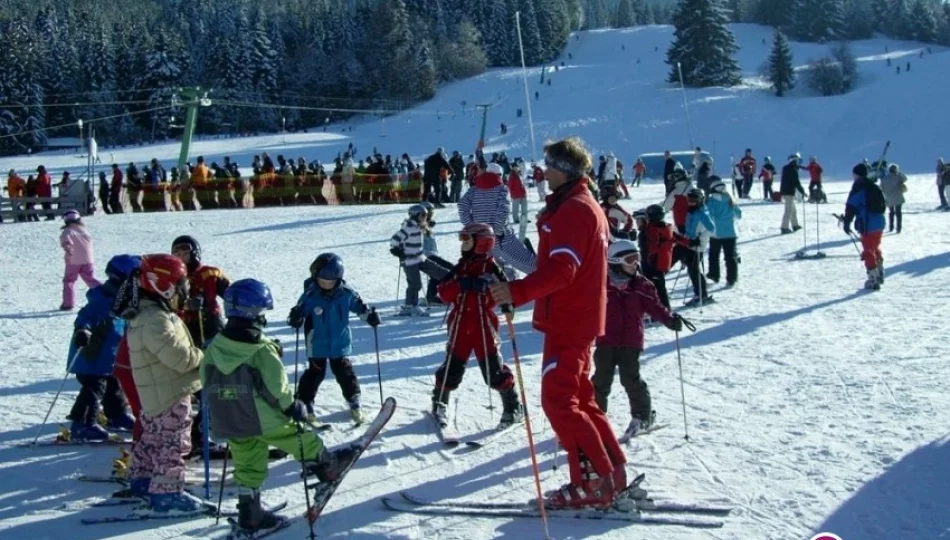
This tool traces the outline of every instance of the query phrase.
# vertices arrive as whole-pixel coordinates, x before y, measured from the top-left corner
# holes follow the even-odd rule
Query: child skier
[[[619,205],[616,191],[610,186],[604,188],[601,194],[603,202],[601,206],[606,216],[609,226],[610,235],[615,239],[628,239],[636,236],[636,231],[633,227],[634,223],[632,217],[624,208]]]
[[[446,422],[446,411],[450,394],[461,382],[469,356],[474,352],[486,384],[500,392],[503,409],[498,429],[505,428],[523,419],[523,410],[515,388],[514,376],[498,355],[498,337],[499,321],[493,310],[495,303],[488,289],[490,282],[506,280],[505,275],[490,254],[495,244],[494,232],[488,224],[473,223],[466,226],[459,234],[462,256],[448,279],[439,285],[439,294],[443,301],[452,305],[448,318],[449,339],[447,359],[436,372],[432,398],[434,417],[441,423]],[[509,312],[510,306],[502,306],[502,311]]]
[[[808,203],[827,203],[827,197],[823,190],[822,183],[822,179],[823,169],[817,160],[816,156],[810,156],[808,165],[800,168],[809,172],[810,180],[808,188],[809,192]]]
[[[639,250],[643,255],[640,267],[644,276],[652,282],[656,290],[661,303],[670,310],[670,301],[666,285],[666,275],[672,267],[674,247],[678,245],[684,250],[687,243],[684,237],[675,232],[673,225],[664,222],[665,214],[662,206],[653,204],[647,207],[645,211],[646,223],[640,230],[638,237]]]
[[[227,324],[209,346],[201,366],[201,380],[208,393],[212,429],[217,437],[227,439],[233,459],[234,477],[238,490],[238,513],[237,528],[244,533],[256,534],[285,525],[283,519],[261,507],[260,488],[268,474],[268,446],[274,446],[305,462],[307,474],[316,476],[322,482],[333,482],[352,460],[355,453],[351,445],[333,451],[327,450],[322,440],[313,431],[301,429],[300,423],[305,421],[308,408],[292,394],[282,361],[282,348],[278,341],[268,339],[264,332],[267,323],[265,312],[274,308],[270,289],[262,282],[252,279],[243,279],[233,283],[223,294]]]
[[[641,379],[639,359],[644,347],[644,317],[647,313],[655,320],[677,332],[682,331],[683,323],[681,317],[662,305],[651,282],[639,273],[640,255],[637,245],[630,240],[619,240],[608,245],[607,320],[605,334],[597,338],[594,356],[595,371],[592,378],[597,404],[606,413],[615,370],[619,367],[621,383],[627,393],[632,419],[622,438],[630,438],[642,430],[649,429],[655,420],[655,413],[652,409],[650,393],[646,382]]]
[[[894,232],[895,228],[895,217],[896,219],[896,231],[899,235],[902,229],[902,207],[905,202],[905,197],[907,177],[899,170],[899,165],[895,163],[891,163],[888,169],[888,174],[882,177],[881,182],[881,188],[883,192],[888,210],[888,232]]]
[[[59,310],[68,311],[74,309],[75,291],[75,283],[80,276],[88,288],[100,287],[101,283],[94,276],[94,255],[92,238],[81,219],[79,212],[75,210],[67,210],[63,215],[64,224],[60,237],[60,245],[64,251],[65,265],[65,274],[63,280],[62,303]]]
[[[435,263],[428,261],[424,251],[424,236],[428,228],[428,212],[425,206],[421,204],[415,204],[408,209],[408,218],[403,224],[402,228],[393,235],[390,242],[390,253],[399,259],[402,267],[405,272],[407,285],[405,295],[405,302],[400,311],[399,316],[428,316],[429,312],[419,307],[419,293],[422,288],[422,282],[421,273],[426,273],[430,279],[441,280],[447,272]]]
[[[863,251],[861,255],[867,271],[866,289],[879,290],[884,281],[883,259],[880,247],[885,221],[886,202],[880,187],[868,178],[869,172],[867,165],[860,163],[853,168],[854,183],[848,197],[843,222],[844,231],[850,235],[852,222],[860,236]]]
[[[423,253],[426,258],[426,268],[428,268],[430,273],[435,269],[439,274],[443,276],[452,270],[453,264],[439,256],[437,242],[433,230],[436,224],[434,217],[435,206],[426,200],[421,203],[427,210],[426,226],[423,230]],[[438,279],[427,278],[426,297],[425,295],[427,307],[438,305],[442,303],[438,296],[437,289]]]
[[[143,432],[141,439],[134,445],[129,487],[136,494],[148,496],[151,510],[158,513],[178,512],[199,513],[206,510],[201,501],[184,490],[186,469],[184,458],[191,449],[192,395],[201,389],[198,370],[203,357],[202,349],[194,345],[184,324],[176,314],[187,297],[187,269],[181,260],[171,255],[156,254],[143,257],[136,287],[130,294],[131,300],[124,315],[128,320],[127,337],[132,372],[142,405],[141,421]]]
[[[313,410],[313,403],[320,385],[325,377],[328,362],[348,404],[353,422],[358,425],[363,422],[360,385],[348,356],[352,353],[352,335],[349,323],[349,313],[354,313],[374,328],[381,324],[378,314],[363,303],[359,294],[344,282],[344,263],[338,255],[324,253],[314,263],[319,266],[315,281],[307,287],[288,317],[287,324],[296,330],[304,327],[309,365],[299,381],[297,398],[305,404],[307,420],[312,423],[316,421]],[[324,263],[318,265],[322,256]]]
[[[119,288],[126,278],[138,269],[141,258],[130,255],[117,255],[109,261],[106,268],[108,279],[106,283],[87,292],[87,304],[78,312],[74,325],[74,332],[68,355],[68,370],[74,374],[82,387],[69,415],[71,421],[70,434],[72,440],[104,440],[109,438],[109,432],[98,423],[99,412],[104,409],[108,429],[130,431],[134,428],[135,422],[123,393],[112,373],[120,340],[124,334],[126,321],[110,313]]]
[[[715,234],[715,227],[705,207],[705,193],[700,189],[694,188],[687,193],[689,208],[685,230],[685,235],[689,243],[689,248],[684,252],[686,257],[685,264],[692,282],[694,292],[694,296],[686,305],[691,306],[709,303],[713,300],[708,294],[706,279],[701,268],[704,254],[710,236]]]
[[[719,178],[714,178],[711,184],[711,194],[707,202],[709,216],[714,224],[715,232],[710,240],[708,278],[716,284],[720,279],[720,254],[724,251],[726,274],[726,280],[728,288],[734,286],[738,278],[738,267],[737,236],[735,228],[735,221],[742,218],[742,211],[727,191],[724,183]]]
[[[771,202],[773,194],[772,185],[777,171],[771,161],[769,156],[764,157],[764,164],[758,178],[762,181],[763,189],[763,199]]]

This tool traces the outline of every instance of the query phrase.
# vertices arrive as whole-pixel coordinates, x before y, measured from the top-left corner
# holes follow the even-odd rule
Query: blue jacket
[[[685,234],[688,238],[693,239],[701,237],[705,238],[716,233],[716,228],[706,208],[701,208],[693,209],[691,208],[687,216],[685,230]]]
[[[715,229],[714,237],[718,239],[727,239],[736,238],[735,221],[742,218],[742,212],[739,206],[735,204],[728,194],[718,193],[713,193],[707,201],[707,208]]]
[[[307,339],[307,352],[309,358],[340,358],[352,354],[352,336],[349,324],[349,314],[353,313],[362,316],[368,314],[368,308],[363,302],[359,294],[344,283],[342,283],[330,292],[324,291],[317,286],[311,285],[304,292],[298,301],[306,317],[304,328]]]
[[[78,311],[74,324],[74,329],[86,328],[92,333],[89,343],[70,368],[69,363],[76,353],[77,346],[71,341],[68,353],[67,364],[70,373],[81,375],[107,376],[112,374],[116,355],[119,343],[125,331],[126,321],[120,317],[111,316],[111,310],[117,291],[114,285],[108,282],[87,291],[87,303]]]
[[[885,228],[885,219],[884,212],[874,212],[869,209],[869,198],[876,199],[880,204],[884,204],[883,194],[878,186],[872,181],[868,179],[861,179],[854,182],[846,203],[845,223],[850,225],[853,219],[855,230],[862,234],[881,231]]]

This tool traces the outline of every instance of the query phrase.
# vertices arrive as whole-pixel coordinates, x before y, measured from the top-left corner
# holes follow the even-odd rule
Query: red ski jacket
[[[605,334],[597,339],[597,345],[635,348],[642,351],[644,347],[644,315],[648,314],[655,320],[665,325],[672,324],[673,314],[663,306],[659,299],[655,286],[645,277],[639,274],[621,287],[609,282],[607,288],[607,314]]]
[[[498,329],[498,319],[494,312],[495,303],[487,288],[489,283],[499,280],[503,275],[493,257],[481,255],[462,256],[462,258],[453,270],[452,278],[440,284],[437,288],[438,296],[445,304],[451,304],[451,310],[448,316],[448,328],[453,328],[454,322],[459,316],[476,327],[475,321],[487,319],[494,328]],[[466,290],[472,285],[481,290]],[[465,302],[461,303],[464,295]],[[481,303],[481,314],[479,309]]]
[[[508,180],[508,187],[510,194],[512,200],[517,199],[523,199],[527,197],[526,191],[520,175],[514,172],[511,172]]]
[[[534,301],[533,326],[543,333],[556,334],[559,340],[592,341],[605,332],[608,226],[605,216],[587,187],[588,179],[583,178],[570,187],[559,189],[546,197],[546,208],[538,218],[537,227],[539,235],[537,270],[523,279],[511,283],[511,294],[516,307]]]

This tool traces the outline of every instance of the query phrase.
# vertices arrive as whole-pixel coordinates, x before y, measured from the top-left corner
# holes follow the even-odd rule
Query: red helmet
[[[152,254],[142,257],[140,272],[140,285],[143,290],[156,294],[166,300],[170,300],[178,292],[187,292],[187,269],[184,263],[176,256],[169,254]]]
[[[476,254],[486,255],[495,247],[495,235],[493,229],[489,225],[482,223],[471,223],[463,228],[459,235],[460,240],[464,241],[469,238],[473,239],[475,243],[473,250]]]

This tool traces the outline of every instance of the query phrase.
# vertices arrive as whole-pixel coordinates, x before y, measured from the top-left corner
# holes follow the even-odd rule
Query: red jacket
[[[450,280],[442,282],[437,288],[438,296],[445,304],[451,304],[451,310],[448,316],[448,328],[453,328],[455,320],[462,314],[463,321],[477,328],[476,321],[487,319],[496,330],[498,326],[498,319],[494,312],[495,303],[486,286],[490,283],[499,280],[503,274],[492,256],[472,255],[461,259],[455,268]],[[484,288],[482,292],[467,291],[463,290],[463,281],[472,282],[480,281]],[[464,305],[460,302],[464,293],[465,297]],[[482,306],[479,314],[479,302]]]
[[[539,167],[535,167],[533,173],[533,180],[536,182],[544,181],[546,179],[545,178],[543,170]]]
[[[583,178],[566,192],[559,190],[547,196],[545,209],[538,218],[537,227],[539,235],[537,270],[523,279],[510,284],[512,298],[516,306],[534,301],[533,326],[543,333],[555,335],[561,341],[591,342],[605,331],[608,227],[605,216],[587,187],[588,180]]]
[[[50,173],[37,174],[36,181],[36,197],[52,197],[52,187]]]
[[[809,172],[810,180],[810,184],[820,184],[823,171],[822,167],[816,162],[811,162],[807,167],[803,167]]]
[[[508,181],[508,188],[512,199],[523,199],[527,197],[526,191],[521,178],[519,174],[515,172],[511,172]]]
[[[688,198],[684,195],[678,195],[674,197],[673,212],[673,220],[676,227],[680,232],[684,232],[686,227],[686,223],[689,211],[689,207]]]
[[[201,297],[203,301],[203,312],[208,315],[220,316],[222,312],[217,297],[223,296],[224,292],[230,284],[230,281],[220,269],[212,266],[199,265],[188,277],[189,285],[189,298]],[[198,312],[190,311],[184,309],[178,314],[185,323],[193,323],[198,321]]]
[[[745,176],[753,176],[757,168],[757,163],[754,157],[743,157],[739,163],[740,172]]]
[[[635,348],[642,351],[644,347],[644,315],[648,314],[655,320],[665,325],[672,324],[673,314],[663,306],[659,299],[655,286],[645,277],[639,274],[621,288],[609,281],[607,288],[607,314],[605,334],[597,339],[597,346],[611,346]]]

